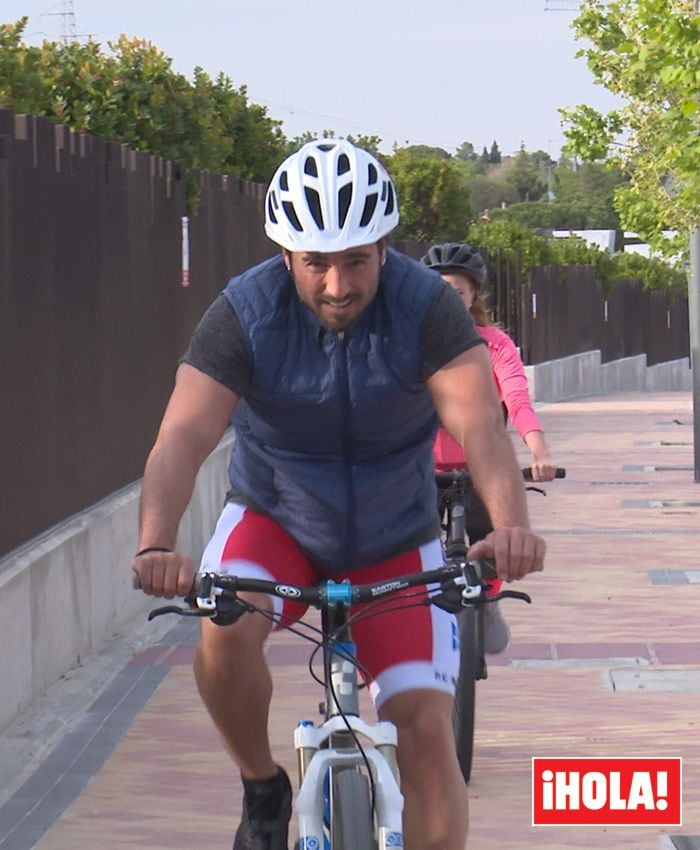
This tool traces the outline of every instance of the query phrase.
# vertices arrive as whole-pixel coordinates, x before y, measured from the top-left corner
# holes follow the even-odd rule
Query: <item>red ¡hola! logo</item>
[[[681,826],[681,758],[669,758],[532,758],[532,784],[533,826],[550,825],[652,825]]]

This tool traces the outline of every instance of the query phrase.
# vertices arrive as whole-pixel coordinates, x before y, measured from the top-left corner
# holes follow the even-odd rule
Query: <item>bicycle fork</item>
[[[359,716],[359,695],[357,667],[353,660],[355,649],[348,631],[343,624],[344,611],[336,612],[335,629],[330,629],[330,622],[324,622],[324,634],[337,634],[339,639],[327,648],[324,662],[327,686],[325,722],[316,727],[311,721],[301,721],[295,729],[294,742],[298,758],[300,787],[296,802],[299,831],[299,850],[321,850],[324,846],[324,784],[333,771],[369,769],[374,787],[374,814],[377,850],[387,850],[403,846],[402,820],[403,800],[399,787],[396,757],[397,733],[394,724],[385,721],[369,724]],[[361,752],[356,739],[359,735],[364,739]]]

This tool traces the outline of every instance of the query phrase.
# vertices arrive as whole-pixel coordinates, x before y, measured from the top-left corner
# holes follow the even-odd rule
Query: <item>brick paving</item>
[[[692,412],[689,393],[643,394],[629,393],[543,405],[539,411],[557,462],[567,468],[567,479],[544,486],[548,495],[529,494],[533,524],[549,541],[546,572],[526,580],[534,605],[503,602],[513,633],[513,644],[503,656],[489,658],[489,678],[478,685],[477,734],[473,779],[470,785],[470,850],[599,848],[607,850],[673,850],[672,837],[700,834],[700,717],[697,706],[700,687],[699,588],[697,580],[663,581],[664,571],[694,574],[700,567],[700,486],[693,483]],[[230,847],[241,802],[238,779],[194,692],[191,668],[193,632],[181,628],[172,639],[135,655],[124,673],[129,687],[98,723],[84,754],[57,766],[47,760],[25,786],[0,809],[0,850],[62,850],[189,847],[217,850]],[[532,828],[530,771],[532,756],[636,756],[683,756],[683,827],[644,827]],[[271,732],[279,759],[295,777],[291,730],[299,719],[313,719],[320,693],[306,671],[308,648],[299,638],[274,636],[268,655],[276,683]],[[126,731],[112,728],[119,716],[126,718]],[[74,775],[83,758],[82,782]]]

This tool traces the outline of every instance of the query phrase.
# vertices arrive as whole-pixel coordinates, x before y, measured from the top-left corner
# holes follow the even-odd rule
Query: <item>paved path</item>
[[[470,795],[471,815],[470,850],[608,848],[616,850],[688,850],[700,847],[700,801],[700,615],[700,485],[693,484],[692,413],[689,393],[620,394],[545,405],[539,410],[558,464],[567,466],[567,479],[547,485],[547,497],[530,494],[533,523],[549,541],[547,572],[526,581],[535,604],[505,603],[515,637],[506,655],[490,658],[490,676],[478,689],[478,736]],[[220,850],[230,847],[240,803],[238,780],[194,692],[190,665],[195,635],[190,624],[180,620],[158,641],[125,659],[114,646],[114,666],[106,677],[103,653],[99,692],[79,670],[51,692],[53,718],[59,716],[62,693],[70,704],[58,729],[36,710],[5,733],[0,746],[0,850],[64,850],[185,847]],[[684,826],[665,830],[655,827],[532,828],[531,824],[530,757],[548,756],[683,756]],[[307,648],[300,640],[274,637],[269,656],[277,685],[271,734],[281,762],[295,775],[290,730],[299,719],[311,716],[320,695],[306,673]],[[7,772],[26,753],[23,769]],[[41,737],[32,739],[32,720]]]

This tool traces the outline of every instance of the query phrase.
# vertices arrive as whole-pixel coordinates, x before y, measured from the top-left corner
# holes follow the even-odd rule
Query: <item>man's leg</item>
[[[225,627],[204,621],[195,660],[195,675],[200,694],[231,755],[241,770],[244,792],[241,820],[234,841],[233,850],[287,850],[288,826],[291,814],[292,794],[290,782],[285,772],[276,765],[270,751],[267,726],[272,689],[271,677],[263,656],[263,644],[271,628],[271,621],[259,614],[245,614],[237,623]],[[272,610],[268,597],[251,597],[256,605]]]
[[[278,771],[270,750],[267,730],[269,707],[272,694],[272,681],[263,654],[263,645],[271,630],[272,623],[260,614],[246,614],[233,625],[219,626],[204,620],[194,666],[199,692],[226,746],[246,779],[263,780],[272,776]],[[266,596],[249,597],[257,605],[271,612],[271,606]]]
[[[247,613],[230,626],[220,626],[208,621],[203,622],[194,667],[199,692],[228,750],[241,771],[244,789],[243,811],[233,846],[234,850],[287,850],[288,824],[291,814],[292,790],[287,774],[275,764],[270,749],[268,734],[269,707],[272,694],[272,680],[263,655],[263,646],[272,628],[271,620],[259,613]],[[201,569],[302,584],[310,584],[314,576],[307,561],[293,541],[272,521],[239,505],[229,504],[224,510],[212,539],[204,552]],[[248,600],[268,613],[283,614],[282,603],[260,595],[241,594],[241,600]],[[304,607],[285,602],[284,615],[293,618],[303,615]],[[282,566],[285,574],[277,574]]]
[[[404,842],[406,850],[465,850],[468,829],[468,803],[467,790],[457,761],[452,724],[452,698],[448,693],[424,689],[400,693],[386,700],[379,711],[380,717],[393,722],[398,728],[398,760],[401,779],[401,788],[405,798],[404,817]]]

